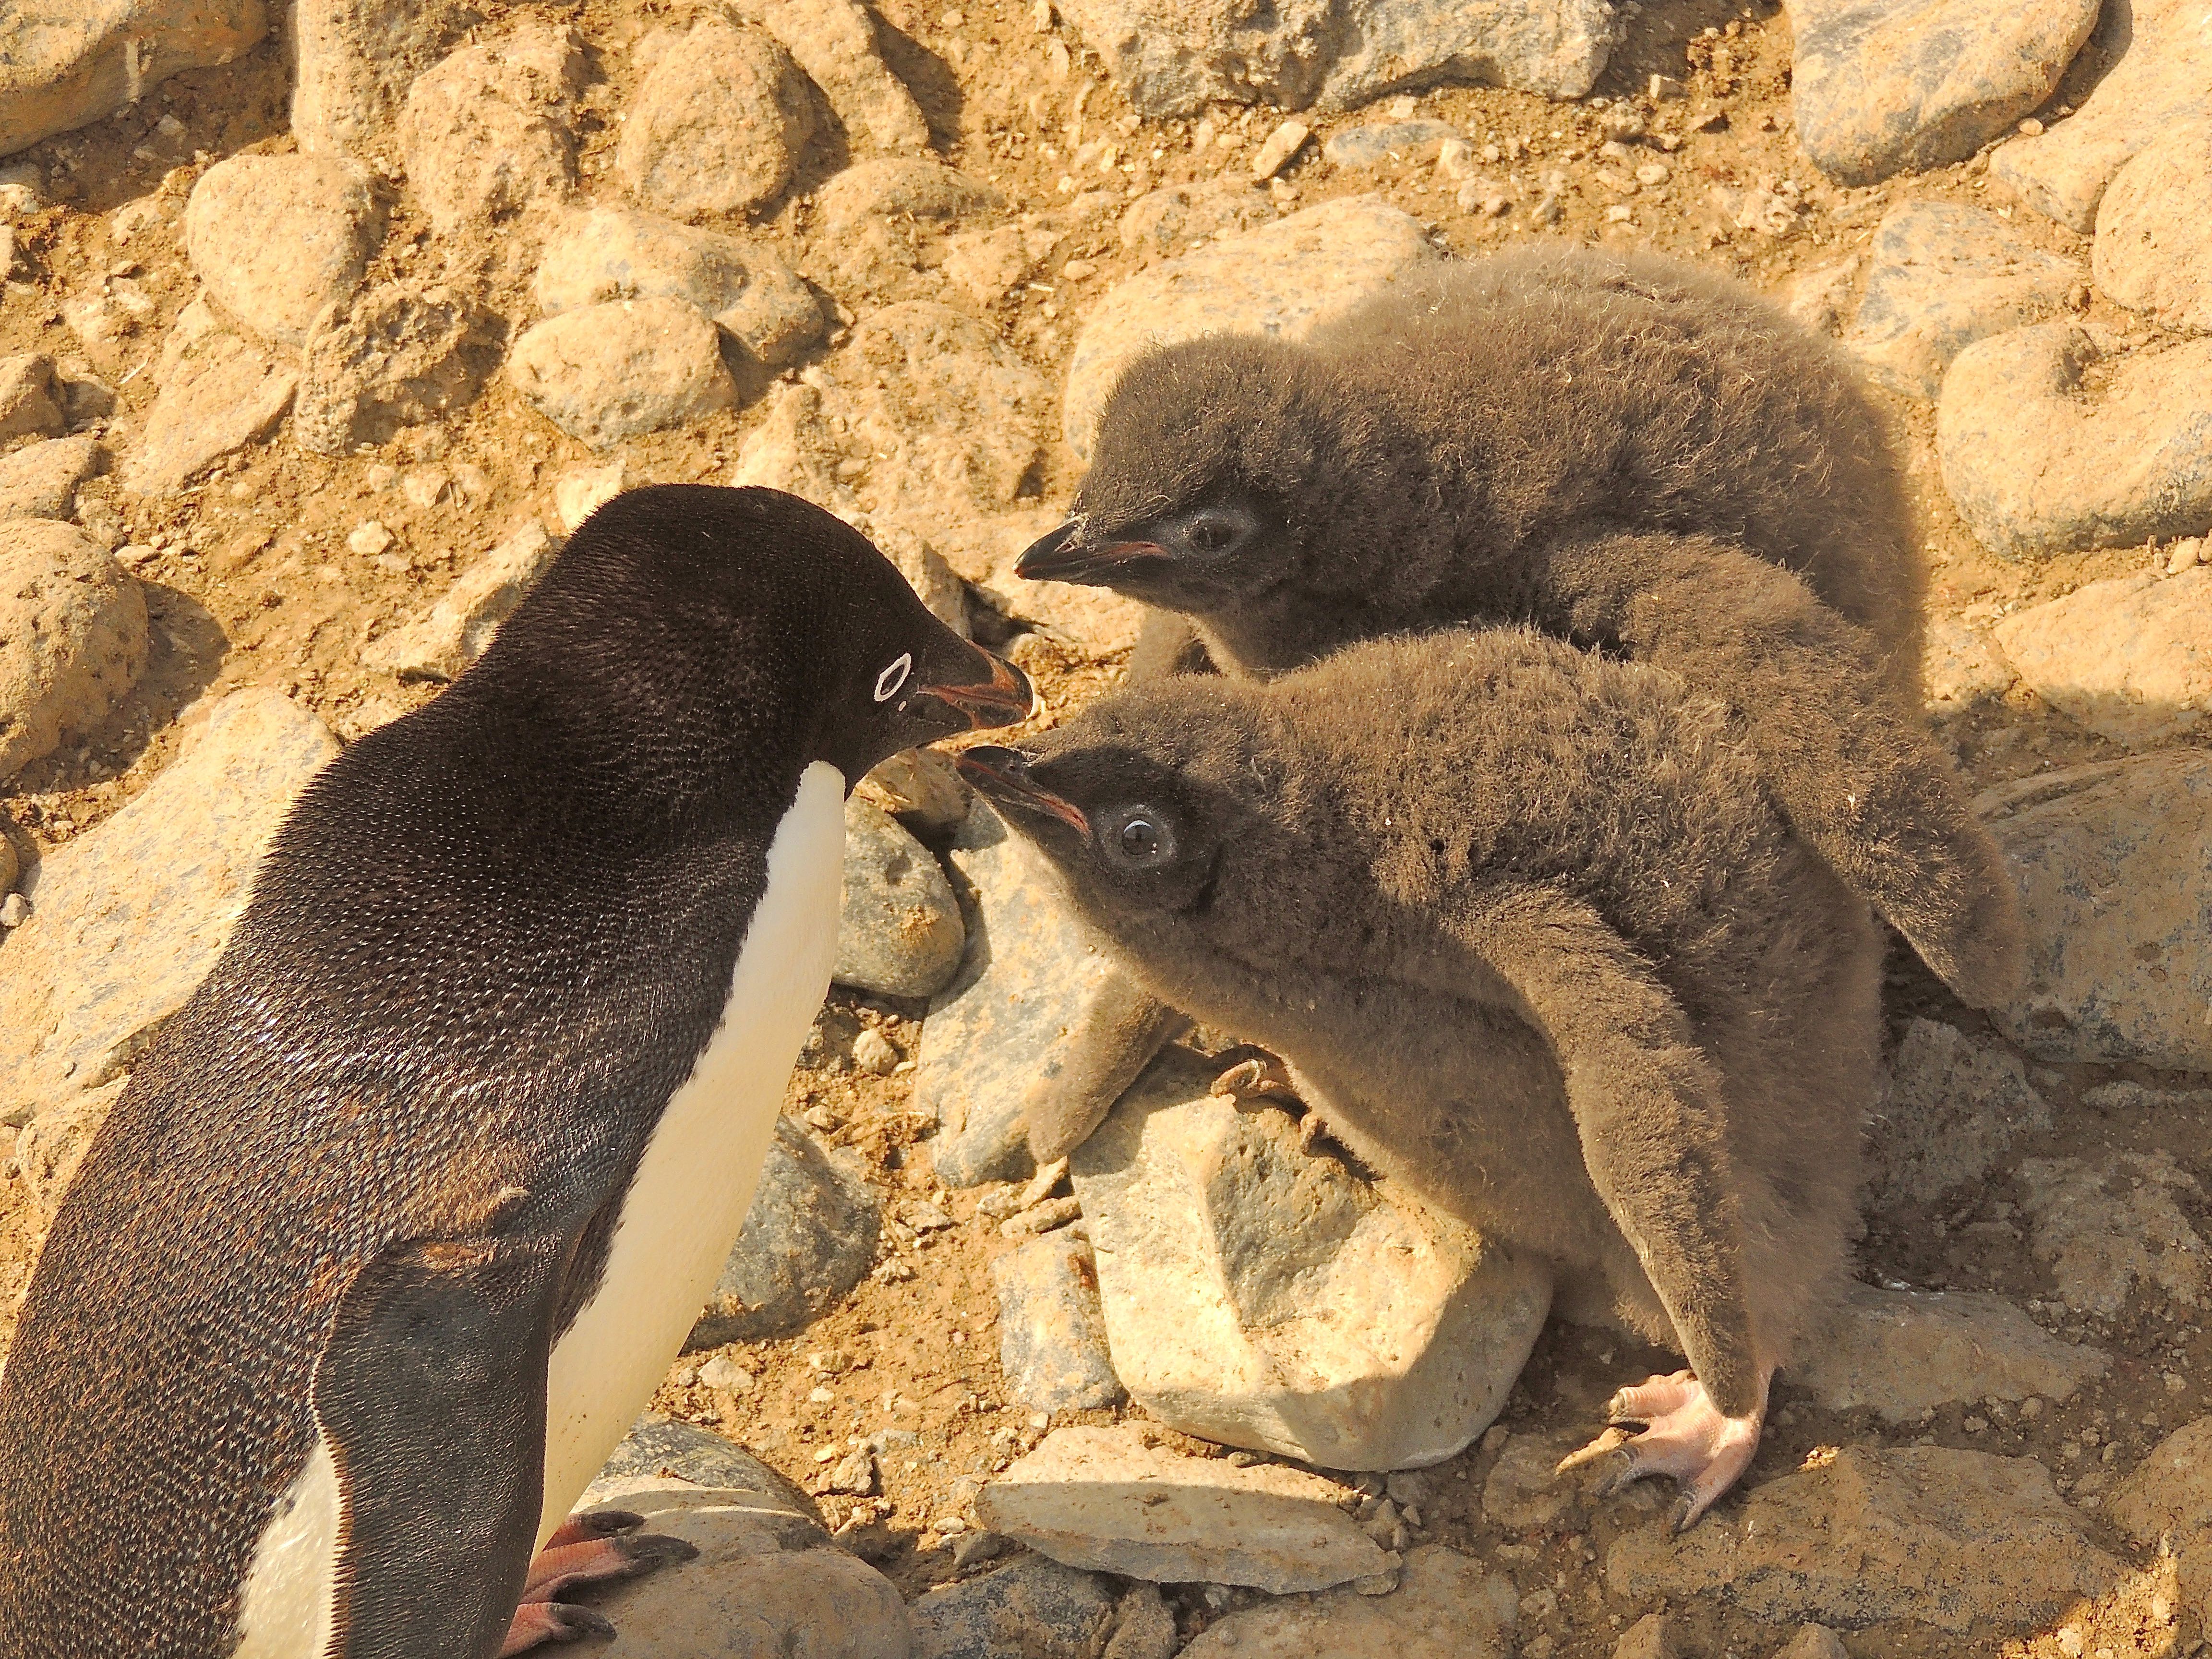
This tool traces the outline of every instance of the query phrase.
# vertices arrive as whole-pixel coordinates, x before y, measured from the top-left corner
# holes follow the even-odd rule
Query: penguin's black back
[[[317,1437],[307,1402],[319,1345],[352,1273],[397,1242],[483,1228],[485,1194],[510,1194],[503,1220],[583,1235],[564,1285],[562,1324],[580,1306],[659,1107],[685,1077],[723,1013],[744,925],[764,887],[767,848],[808,763],[810,690],[823,674],[804,607],[769,626],[716,599],[732,554],[699,495],[672,489],[621,498],[550,569],[476,666],[437,701],[356,743],[309,785],[272,844],[246,911],[217,966],[137,1066],[56,1216],[0,1385],[0,1651],[10,1659],[114,1653],[202,1659],[228,1650],[240,1588],[264,1523]],[[774,582],[824,556],[800,521],[740,580]]]

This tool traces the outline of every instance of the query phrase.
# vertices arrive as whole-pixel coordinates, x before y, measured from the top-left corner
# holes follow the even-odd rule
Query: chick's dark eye
[[[1102,838],[1111,861],[1128,867],[1156,867],[1173,860],[1177,852],[1174,831],[1165,815],[1146,805],[1133,805],[1108,816],[1101,826]]]
[[[1237,528],[1224,519],[1200,519],[1190,527],[1188,535],[1191,545],[1199,552],[1212,553],[1221,551],[1237,539]]]

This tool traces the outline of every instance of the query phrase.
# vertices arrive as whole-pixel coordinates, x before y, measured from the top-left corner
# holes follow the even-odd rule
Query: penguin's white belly
[[[827,990],[836,943],[842,860],[842,775],[817,762],[809,767],[768,852],[767,883],[742,945],[722,1018],[690,1075],[664,1108],[625,1198],[598,1288],[556,1346],[550,1363],[544,1505],[537,1543],[541,1547],[650,1398],[705,1304],[750,1206],[798,1051]],[[258,1540],[242,1595],[240,1641],[232,1659],[319,1659],[332,1630],[341,1496],[331,1445],[321,1438]]]
[[[843,777],[836,769],[818,761],[810,766],[769,850],[767,884],[740,951],[723,1018],[690,1076],[664,1109],[625,1198],[598,1289],[557,1343],[550,1359],[544,1501],[538,1544],[558,1526],[648,1401],[704,1306],[749,1210],[796,1056],[826,993],[836,943],[842,860]]]

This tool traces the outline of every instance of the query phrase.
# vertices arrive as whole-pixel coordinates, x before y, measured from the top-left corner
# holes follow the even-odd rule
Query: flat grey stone
[[[688,227],[659,216],[617,209],[592,208],[569,216],[550,240],[538,267],[534,293],[546,315],[614,301],[665,295],[686,301],[706,314],[764,365],[781,368],[793,362],[823,336],[824,323],[819,305],[802,278],[774,253],[719,233]]]
[[[967,1187],[989,1181],[1026,1179],[1036,1169],[1025,1139],[1024,1097],[1033,1082],[1066,1054],[1087,1008],[1107,988],[1113,971],[1109,958],[1088,941],[1050,870],[984,801],[977,800],[953,842],[948,858],[965,888],[968,948],[961,972],[932,1003],[924,1024],[913,1096],[915,1110],[934,1113],[940,1129],[932,1143],[934,1172],[949,1187]]]
[[[786,48],[829,102],[849,142],[899,151],[926,149],[931,140],[927,121],[911,94],[886,65],[878,50],[873,20],[854,0],[767,0],[755,8],[759,22]]]
[[[77,486],[100,471],[104,455],[96,440],[89,434],[30,444],[0,459],[0,520],[24,517],[65,520],[71,511]]]
[[[1372,196],[1339,198],[1143,271],[1108,292],[1088,311],[1070,361],[1063,403],[1063,431],[1077,455],[1086,457],[1099,412],[1115,382],[1132,359],[1148,349],[1213,332],[1262,334],[1298,340],[1366,301],[1433,266],[1442,257],[1412,216]]]
[[[2019,1001],[1993,1016],[2013,1041],[2033,1055],[2057,1061],[2136,1061],[2166,1069],[2212,1070],[2212,1026],[2204,1017],[2212,999],[2212,758],[2196,750],[2179,750],[2044,775],[1983,794],[1975,808],[2005,853],[2021,890],[2028,940],[2027,987]]]
[[[371,641],[362,653],[362,665],[411,680],[451,681],[483,653],[497,629],[560,550],[561,543],[533,520],[526,524],[462,574],[449,590],[419,618]]]
[[[1427,1545],[1407,1553],[1398,1589],[1377,1596],[1346,1586],[1301,1601],[1271,1601],[1233,1613],[1213,1625],[1182,1650],[1183,1659],[1506,1659],[1519,1615],[1519,1595],[1511,1580],[1484,1563],[1441,1545]]]
[[[1167,1048],[1069,1159],[1090,1233],[1114,1364],[1122,1383],[1157,1420],[1217,1442],[1286,1455],[1324,1468],[1377,1470],[1424,1466],[1455,1455],[1490,1425],[1526,1360],[1550,1306],[1550,1277],[1455,1220],[1353,1174],[1341,1160],[1303,1152],[1295,1121],[1275,1108],[1249,1109],[1207,1093],[1216,1066],[1183,1048]]]
[[[804,1547],[828,1542],[829,1533],[815,1501],[799,1485],[735,1443],[708,1430],[648,1413],[618,1443],[598,1476],[579,1500],[579,1510],[613,1503],[608,1494],[619,1482],[678,1480],[726,1492],[750,1494],[757,1514],[776,1531],[784,1547]]]
[[[596,1649],[613,1659],[913,1659],[913,1638],[902,1599],[888,1579],[850,1554],[831,1547],[787,1544],[787,1517],[781,1509],[764,1506],[757,1490],[693,1486],[681,1480],[632,1480],[606,1484],[605,1503],[643,1517],[643,1533],[681,1539],[699,1551],[696,1558],[594,1592],[591,1603],[615,1626],[615,1635]]]
[[[272,433],[291,404],[299,378],[296,369],[221,326],[204,302],[196,301],[180,314],[164,348],[157,397],[148,415],[137,451],[121,473],[122,486],[135,494],[158,495],[176,491],[208,465]]]
[[[1113,1369],[1091,1249],[1088,1242],[1054,1231],[994,1260],[991,1271],[999,1301],[1000,1364],[1012,1396],[1032,1409],[1048,1411],[1109,1408],[1127,1397]]]
[[[1885,1093],[1869,1136],[1869,1192],[1877,1209],[1931,1203],[1948,1191],[1981,1181],[2021,1134],[2051,1127],[2051,1109],[2030,1083],[2024,1063],[2005,1048],[1979,1047],[1950,1024],[1917,1018],[1908,1021],[1888,1074]]]
[[[959,969],[965,945],[965,927],[951,885],[933,855],[882,807],[856,794],[846,801],[842,902],[832,982],[877,994],[908,998],[928,997],[943,989]]]
[[[910,1613],[916,1659],[1097,1659],[1113,1619],[1115,1598],[1102,1580],[1038,1555],[1015,1561],[987,1575],[927,1593],[913,1604]]]
[[[1457,130],[1446,123],[1428,118],[1368,124],[1343,129],[1327,140],[1322,148],[1323,159],[1336,167],[1367,170],[1393,161],[1411,164],[1433,161],[1445,140],[1461,136]]]
[[[1996,1399],[2016,1402],[2032,1395],[2061,1402],[2111,1368],[2109,1356],[2096,1349],[2062,1341],[2042,1330],[2019,1309],[2000,1297],[1972,1292],[1895,1291],[1855,1284],[1838,1311],[1788,1376],[1830,1410],[1870,1409],[1889,1423],[1917,1422],[1924,1411],[1950,1403]]]
[[[1911,1620],[1960,1637],[1978,1625],[2008,1633],[2042,1625],[2081,1598],[2115,1589],[2129,1569],[2092,1543],[2039,1462],[1931,1447],[1887,1449],[1849,1445],[1823,1464],[1753,1485],[1741,1505],[1723,1505],[1679,1538],[1669,1538],[1663,1521],[1650,1522],[1614,1540],[1605,1555],[1607,1585],[1615,1595],[1635,1601],[1713,1595],[1770,1624],[1811,1619],[1850,1628],[1892,1619]]]
[[[805,1328],[848,1293],[872,1266],[880,1228],[880,1202],[850,1155],[829,1152],[790,1119],[780,1117],[751,1205],[706,1308],[686,1340],[686,1351],[789,1336]]]
[[[498,362],[493,320],[457,289],[393,281],[377,284],[321,315],[309,336],[301,361],[293,432],[302,447],[323,454],[349,455],[360,445],[388,443],[401,429],[456,412],[469,404]]]
[[[595,447],[606,448],[630,435],[688,424],[737,402],[737,389],[720,356],[716,328],[703,313],[682,301],[663,296],[592,306],[562,313],[532,327],[515,340],[507,361],[507,374],[525,398],[562,430]]]
[[[367,160],[389,137],[410,87],[482,18],[468,0],[295,0],[289,41],[294,81],[289,124],[303,151],[313,154],[348,153]]]
[[[2212,1258],[2180,1205],[2198,1210],[2204,1196],[2201,1184],[2160,1148],[2148,1154],[2108,1152],[2094,1161],[2074,1158],[2024,1160],[2019,1168],[2032,1251],[2051,1269],[2058,1299],[2075,1312],[2114,1319],[2140,1292],[2166,1312],[2203,1306]]]
[[[576,184],[574,105],[588,78],[582,42],[573,29],[531,19],[500,39],[464,46],[414,81],[398,125],[398,139],[406,161],[409,188],[440,232],[450,234],[466,228],[478,231],[535,207],[556,204]]]
[[[22,882],[33,913],[0,949],[0,1004],[9,1010],[0,1039],[0,1121],[31,1121],[16,1149],[36,1206],[49,1213],[131,1064],[211,968],[245,905],[265,845],[298,791],[338,750],[322,721],[273,689],[252,689],[204,702],[187,714],[179,756],[139,794],[101,825],[46,855]]]
[[[2212,709],[2212,568],[2198,564],[2170,577],[2148,571],[2088,584],[2058,599],[2014,612],[1996,624],[1994,632],[2013,668],[2041,698],[2077,722],[2129,748],[2142,749],[2177,742],[2199,729]]]
[[[1237,1468],[1223,1459],[1191,1457],[1146,1444],[1140,1428],[1131,1423],[1109,1428],[1061,1427],[984,1488],[976,1499],[976,1516],[988,1525],[1067,1565],[1162,1583],[1205,1582],[1255,1586],[1274,1595],[1324,1589],[1388,1571],[1397,1560],[1370,1540],[1339,1504],[1348,1490],[1316,1475],[1276,1464]]]
[[[638,204],[678,217],[746,213],[777,195],[789,180],[794,160],[812,137],[813,114],[801,76],[784,49],[769,33],[712,14],[694,22],[688,31],[662,28],[640,45],[639,54],[651,64],[626,112],[615,158],[616,174]]]
[[[264,38],[274,8],[265,0],[114,0],[96,6],[83,0],[16,0],[0,13],[0,156],[12,155],[55,133],[70,131],[103,118],[151,92],[160,82],[183,70],[228,63]]]
[[[2162,326],[2196,332],[2212,332],[2212,118],[2178,124],[2154,137],[2114,175],[2100,204],[2093,260],[2098,287],[2114,301],[2143,312]]]
[[[1790,0],[1788,10],[1796,43],[1791,88],[1797,135],[1815,165],[1847,185],[1870,185],[1899,172],[1917,172],[1964,160],[2048,99],[2098,18],[2098,0]]]
[[[840,173],[817,193],[817,207],[828,230],[838,233],[859,230],[872,220],[896,216],[946,223],[1004,206],[1004,196],[990,186],[929,157],[881,159],[861,162]]]
[[[297,348],[324,307],[348,299],[360,284],[378,237],[377,211],[366,168],[347,158],[240,154],[210,167],[192,188],[184,217],[185,240],[207,299],[227,324],[270,343]]]
[[[145,665],[149,646],[147,610],[140,587],[100,542],[77,527],[43,519],[24,518],[0,521],[0,783],[70,738],[92,732],[130,691]]]
[[[1899,394],[1934,401],[1952,361],[1974,341],[2039,319],[2058,308],[2085,273],[2078,263],[2027,246],[1996,215],[1976,208],[1941,202],[1913,202],[1892,210],[1879,226],[1872,248],[1873,264],[1857,313],[1844,341],[1878,383]]]
[[[2127,161],[2172,126],[2203,117],[2206,109],[2205,63],[2212,57],[2212,17],[2197,0],[2106,0],[2092,45],[2118,50],[2119,59],[2096,84],[2079,109],[2039,136],[2014,137],[1991,154],[1990,172],[2034,210],[2085,235],[2093,230],[2104,189]]]
[[[2075,324],[2062,320],[2022,328],[1978,342],[1959,354],[1944,381],[1938,407],[1937,448],[1943,481],[1959,513],[1979,541],[2002,557],[2015,558],[2196,535],[2212,528],[2212,403],[2202,392],[2212,378],[2212,337],[2150,345],[2114,356]]]
[[[1198,114],[1211,102],[1263,103],[1285,109],[1347,110],[1399,88],[1472,81],[1565,100],[1587,95],[1605,66],[1620,27],[1606,0],[1483,0],[1450,5],[1430,0],[1297,0],[1262,11],[1178,6],[1167,0],[1062,0],[1060,11],[1097,53],[1139,113],[1156,119]]]

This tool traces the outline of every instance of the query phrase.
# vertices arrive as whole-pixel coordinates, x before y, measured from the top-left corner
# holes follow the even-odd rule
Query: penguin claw
[[[1743,1419],[1723,1416],[1691,1371],[1681,1371],[1619,1391],[1608,1404],[1609,1425],[1594,1440],[1561,1461],[1556,1473],[1600,1465],[1592,1492],[1601,1499],[1611,1498],[1640,1480],[1666,1475],[1680,1489],[1667,1520],[1669,1535],[1685,1531],[1735,1484],[1753,1460],[1763,1426],[1763,1410]]]
[[[1230,1099],[1240,1109],[1255,1103],[1271,1103],[1296,1098],[1296,1090],[1283,1063],[1274,1056],[1261,1054],[1243,1060],[1223,1069],[1208,1089],[1211,1096]]]
[[[545,1601],[524,1604],[516,1613],[498,1653],[498,1659],[508,1659],[544,1646],[572,1644],[589,1638],[609,1638],[616,1633],[612,1623],[595,1610],[572,1604]]]

